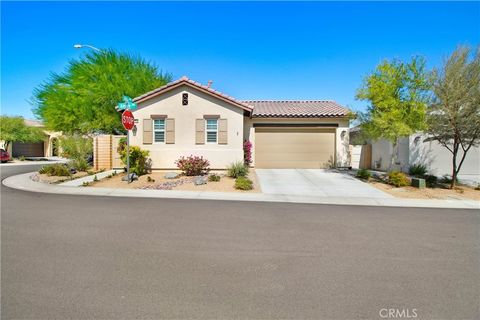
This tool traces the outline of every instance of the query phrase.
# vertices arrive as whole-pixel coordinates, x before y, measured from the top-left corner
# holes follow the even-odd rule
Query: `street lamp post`
[[[103,51],[91,45],[83,44],[76,44],[75,43],[74,48],[79,49],[85,47],[87,47],[93,50],[100,52],[101,52]]]

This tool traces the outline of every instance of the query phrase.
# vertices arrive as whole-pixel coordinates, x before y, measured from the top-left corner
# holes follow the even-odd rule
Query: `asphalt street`
[[[1,186],[1,305],[2,319],[326,319],[376,319],[386,315],[384,309],[404,310],[403,315],[416,315],[418,319],[480,319],[480,213],[476,210],[417,209],[247,202],[91,197],[32,193],[15,190]],[[12,174],[33,171],[35,166],[0,166],[2,179]]]

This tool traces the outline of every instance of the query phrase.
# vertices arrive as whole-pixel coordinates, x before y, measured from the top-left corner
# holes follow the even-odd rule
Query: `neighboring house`
[[[43,141],[31,143],[13,142],[9,145],[7,152],[9,152],[12,157],[45,157],[58,156],[58,139],[61,135],[61,132],[54,132],[48,131],[44,129],[45,137]],[[36,120],[31,120],[25,119],[24,121],[27,126],[37,127],[44,128],[43,122]],[[3,145],[3,140],[1,144]]]
[[[240,101],[184,77],[178,80],[135,98],[139,108],[133,112],[136,124],[135,130],[129,132],[131,144],[150,151],[153,169],[176,168],[175,162],[180,156],[199,155],[210,161],[211,167],[221,169],[236,161],[243,161],[243,142],[248,139],[252,144],[252,166],[259,168],[325,168],[331,166],[345,166],[349,165],[348,152],[348,142],[349,110],[332,101]]]
[[[397,161],[395,168],[404,172],[408,172],[410,166],[414,164],[422,164],[426,165],[429,173],[437,176],[452,175],[452,153],[437,142],[429,140],[427,135],[420,132],[398,140],[397,157]],[[368,167],[374,170],[387,171],[389,168],[391,156],[393,152],[393,147],[391,143],[383,139],[370,142],[371,148],[371,162]],[[480,182],[480,147],[472,147],[467,154],[459,174],[459,179],[465,182]],[[360,131],[352,127],[351,132],[350,140],[355,141]],[[459,158],[464,154],[459,150]],[[353,163],[352,167],[357,167]]]

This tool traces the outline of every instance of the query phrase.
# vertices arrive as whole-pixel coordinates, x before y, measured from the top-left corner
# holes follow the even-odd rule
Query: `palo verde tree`
[[[458,174],[469,150],[473,147],[480,144],[480,46],[476,51],[472,59],[469,47],[459,47],[444,63],[440,69],[434,69],[433,74],[434,79],[433,86],[434,100],[429,108],[427,116],[428,127],[427,131],[430,135],[430,139],[436,141],[452,153],[452,175],[451,189],[455,186]]]
[[[397,160],[397,147],[398,139],[409,135],[415,132],[426,128],[426,111],[430,98],[430,77],[425,68],[425,60],[420,57],[414,57],[408,64],[398,60],[385,61],[378,65],[374,72],[365,78],[363,85],[357,92],[356,99],[364,101],[368,101],[369,105],[366,112],[359,115],[363,133],[368,137],[375,140],[382,138],[391,142],[393,146],[393,153],[390,160],[390,170],[392,170]]]
[[[42,119],[47,128],[57,131],[85,134],[94,132],[111,133],[123,132],[120,115],[115,109],[116,104],[120,101],[123,95],[134,97],[161,86],[171,81],[171,75],[162,72],[154,65],[137,56],[124,53],[118,53],[113,50],[102,50],[101,52],[91,51],[78,60],[70,61],[64,72],[60,74],[52,73],[48,79],[34,90],[34,95],[32,102],[34,106],[33,111],[36,116]]]
[[[41,128],[28,126],[25,123],[24,119],[21,117],[16,117],[0,116],[0,140],[4,141],[4,147],[6,151],[12,142],[38,142],[43,140],[46,137]]]

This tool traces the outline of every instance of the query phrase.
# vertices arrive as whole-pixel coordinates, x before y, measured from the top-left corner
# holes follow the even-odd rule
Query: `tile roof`
[[[346,116],[350,111],[333,101],[319,100],[249,100],[242,102],[253,106],[252,117],[267,117],[290,118],[328,117],[341,117]]]
[[[248,111],[252,111],[252,106],[251,106],[244,102],[237,100],[234,98],[218,91],[210,87],[194,81],[185,76],[177,80],[139,96],[134,98],[133,101],[138,103],[147,100],[152,97],[156,96],[164,92],[174,88],[182,84],[186,84],[201,90],[207,93],[227,101]]]
[[[169,83],[163,86],[136,97],[132,100],[138,103],[145,101],[184,84],[198,89],[199,90],[228,102],[249,112],[253,118],[258,117],[298,118],[325,117],[342,117],[348,114],[349,110],[332,101],[320,100],[247,100],[241,101],[218,91],[210,87],[194,81],[185,76],[177,80]]]

